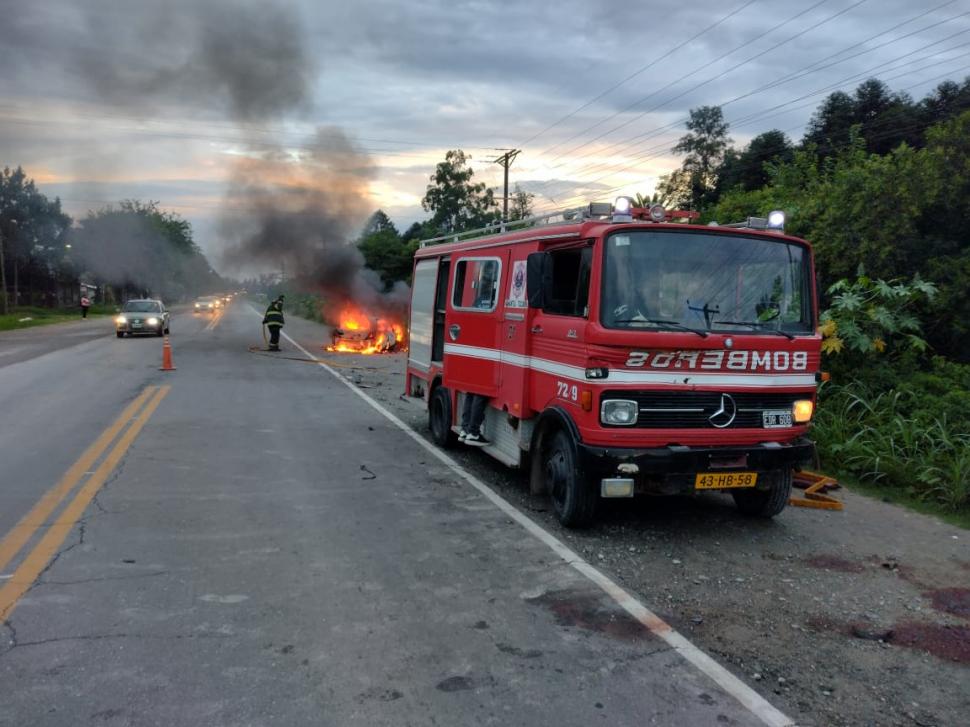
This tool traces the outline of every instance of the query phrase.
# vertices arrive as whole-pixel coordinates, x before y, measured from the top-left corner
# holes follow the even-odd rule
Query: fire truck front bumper
[[[787,443],[768,442],[757,445],[734,447],[703,447],[673,446],[645,449],[612,448],[577,444],[578,465],[591,484],[598,482],[602,497],[631,497],[636,494],[675,495],[694,494],[697,490],[697,475],[711,473],[754,473],[760,475],[813,462],[815,455],[815,444],[806,437]],[[755,490],[769,487],[770,478],[758,476]]]

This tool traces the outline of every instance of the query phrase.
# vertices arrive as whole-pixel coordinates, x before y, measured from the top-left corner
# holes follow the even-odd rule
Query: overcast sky
[[[970,0],[915,3],[905,0],[657,0],[647,3],[565,0],[556,3],[410,0],[272,2],[216,0],[176,0],[148,3],[113,0],[0,0],[0,165],[20,165],[75,216],[121,198],[154,199],[192,221],[200,244],[218,261],[220,215],[231,214],[223,196],[237,162],[273,151],[294,159],[346,135],[365,158],[364,209],[384,208],[401,228],[425,216],[419,205],[432,170],[448,148],[461,148],[472,155],[476,176],[493,187],[501,182],[501,167],[491,162],[504,148],[522,148],[510,178],[535,194],[540,211],[631,192],[651,193],[658,176],[680,164],[669,150],[684,131],[683,122],[690,107],[721,103],[738,147],[762,131],[777,127],[797,141],[816,104],[835,88],[850,90],[871,75],[919,99],[947,77],[959,81],[970,73]]]

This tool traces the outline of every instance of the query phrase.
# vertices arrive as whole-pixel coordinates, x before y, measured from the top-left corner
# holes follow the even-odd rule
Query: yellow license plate
[[[721,489],[751,487],[756,485],[757,477],[757,473],[751,472],[725,472],[723,473],[705,473],[697,474],[695,478],[695,489]]]

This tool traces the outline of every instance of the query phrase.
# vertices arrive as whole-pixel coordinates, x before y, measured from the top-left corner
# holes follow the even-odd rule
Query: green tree
[[[770,180],[770,172],[766,165],[791,161],[794,154],[794,148],[787,136],[780,130],[771,130],[755,136],[741,153],[733,149],[726,150],[720,166],[717,171],[716,196],[736,187],[746,190],[753,190],[765,186]]]
[[[849,134],[852,127],[856,122],[854,101],[846,92],[838,91],[829,95],[822,103],[811,118],[802,141],[803,146],[828,147],[835,149],[843,148],[849,142]]]
[[[509,220],[513,221],[525,219],[532,215],[533,203],[535,195],[523,190],[516,184],[513,193],[509,210]]]
[[[434,228],[442,234],[455,233],[487,225],[500,219],[500,213],[492,191],[483,183],[473,182],[474,171],[467,165],[471,158],[461,150],[449,150],[444,161],[438,164],[422,201],[422,207],[433,215],[431,221]]]
[[[412,241],[419,241],[434,237],[438,234],[438,230],[432,225],[431,221],[426,221],[420,222],[415,222],[410,225],[401,236],[403,242],[408,243]]]
[[[675,153],[687,155],[680,169],[662,179],[658,189],[663,197],[669,199],[673,206],[689,209],[697,209],[706,205],[712,198],[716,184],[716,172],[731,141],[728,135],[729,127],[719,106],[703,106],[690,111],[690,117],[686,125],[688,131],[671,150]]]
[[[55,289],[57,279],[68,270],[64,234],[71,224],[71,218],[62,212],[59,198],[49,199],[40,192],[22,168],[13,169],[5,168],[0,173],[0,299],[5,313],[9,304],[34,304],[39,296],[41,302],[47,302]]]
[[[358,245],[364,257],[366,267],[378,273],[387,290],[397,281],[409,280],[411,274],[413,257],[420,239],[413,237],[404,239],[398,233],[396,228],[383,211],[378,210],[369,219]]]
[[[396,236],[397,228],[383,210],[378,209],[370,216],[364,226],[363,235],[366,236],[377,232],[392,231]]]
[[[125,200],[116,207],[110,205],[85,217],[71,235],[75,255],[80,265],[98,280],[121,290],[123,295],[156,295],[166,299],[178,299],[221,287],[221,279],[213,271],[193,238],[190,224],[176,214],[161,210],[156,202],[145,203],[135,200]]]

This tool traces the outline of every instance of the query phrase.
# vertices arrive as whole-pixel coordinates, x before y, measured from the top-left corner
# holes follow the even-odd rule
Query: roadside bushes
[[[834,383],[822,386],[814,433],[825,469],[852,475],[861,481],[893,488],[952,510],[970,510],[970,366],[928,355],[920,313],[931,307],[937,293],[936,287],[916,276],[910,281],[870,279],[860,267],[855,280],[840,280],[827,290],[832,305],[820,315],[825,365],[834,375]]]
[[[825,384],[820,392],[820,404],[814,432],[824,468],[851,474],[861,481],[897,489],[923,500],[932,501],[952,511],[970,510],[970,367],[935,358],[924,365],[910,359],[906,370],[895,366],[895,377],[889,377],[878,367],[866,377],[869,381],[859,379],[843,384]],[[879,382],[896,380],[891,387],[883,388]]]

